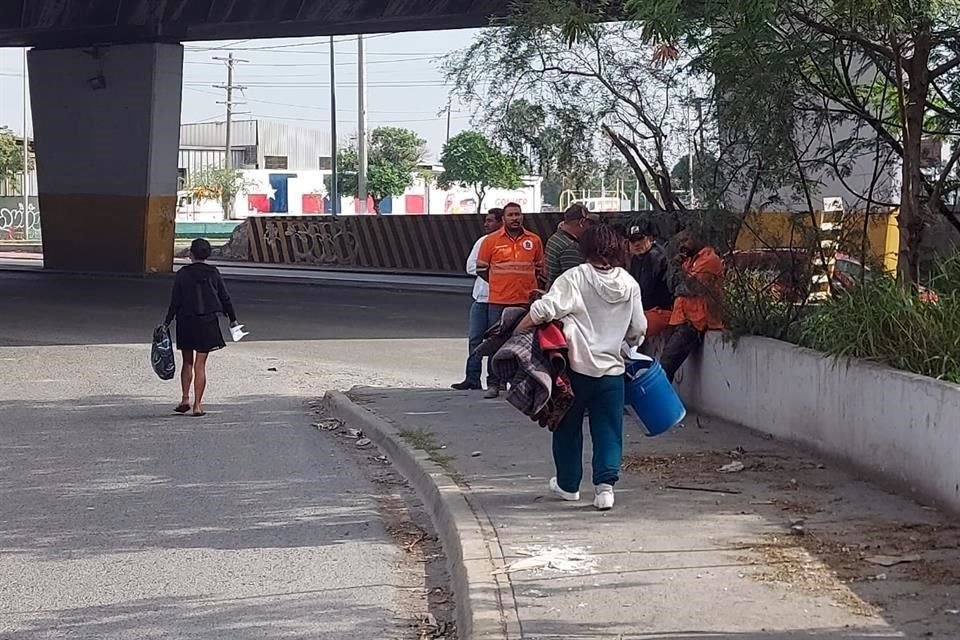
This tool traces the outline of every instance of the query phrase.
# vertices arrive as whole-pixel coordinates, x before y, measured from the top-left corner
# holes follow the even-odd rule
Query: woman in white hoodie
[[[557,475],[550,480],[550,489],[564,500],[575,501],[581,499],[579,490],[582,478],[583,423],[585,412],[589,412],[589,424],[593,446],[592,473],[595,490],[594,504],[597,509],[608,510],[614,506],[614,485],[618,481],[622,457],[625,370],[622,346],[625,340],[630,346],[639,346],[645,336],[646,324],[639,284],[622,266],[624,254],[623,239],[610,225],[600,224],[586,230],[580,240],[586,263],[561,275],[543,297],[532,305],[530,313],[517,330],[561,320],[569,349],[569,364],[575,402],[553,435],[553,454]]]

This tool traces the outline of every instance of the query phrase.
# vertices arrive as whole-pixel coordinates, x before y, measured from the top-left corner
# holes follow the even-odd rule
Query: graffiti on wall
[[[24,211],[23,201],[15,197],[0,198],[0,241],[41,241],[41,235],[40,214],[34,197],[33,202],[28,202],[28,210]]]
[[[356,266],[358,256],[358,242],[355,234],[342,219],[324,218],[294,219],[263,219],[262,226],[262,247],[284,262],[296,264],[305,264],[323,266]]]

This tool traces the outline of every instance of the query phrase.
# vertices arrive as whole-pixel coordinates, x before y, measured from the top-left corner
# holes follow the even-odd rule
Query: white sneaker
[[[580,500],[580,492],[567,492],[559,487],[556,477],[552,477],[549,483],[549,487],[552,492],[563,500],[572,502]]]
[[[607,484],[600,484],[595,487],[596,494],[595,495],[594,505],[596,509],[603,511],[609,510],[613,508],[615,500],[614,491],[614,486]]]

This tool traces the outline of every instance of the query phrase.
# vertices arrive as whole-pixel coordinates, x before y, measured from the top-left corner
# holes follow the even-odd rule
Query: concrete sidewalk
[[[500,610],[504,638],[546,639],[797,640],[804,638],[960,638],[960,529],[946,516],[854,478],[831,465],[761,435],[706,419],[689,418],[686,427],[656,439],[645,438],[635,424],[626,425],[626,469],[617,490],[616,509],[599,514],[592,507],[592,487],[584,484],[581,504],[560,503],[546,489],[552,470],[549,435],[503,401],[485,402],[476,394],[426,390],[355,389],[348,395],[358,407],[395,426],[409,446],[425,451],[462,488],[494,560],[503,557],[498,594],[487,594]],[[741,462],[744,470],[721,474],[720,466]]]

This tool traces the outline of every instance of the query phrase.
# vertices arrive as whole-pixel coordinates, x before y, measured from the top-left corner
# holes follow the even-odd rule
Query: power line
[[[235,48],[229,50],[236,51],[251,52],[274,53],[282,53],[290,55],[322,55],[328,57],[329,55],[328,51],[318,50],[311,50],[305,51],[301,50],[295,51],[279,48]],[[423,56],[432,56],[441,57],[447,55],[449,51],[419,52],[393,51],[381,51],[379,52],[371,52],[366,55],[371,56],[375,56],[379,57],[390,56],[416,57]],[[187,49],[185,53],[209,53],[217,50],[211,49]],[[342,55],[356,55],[356,52],[343,51]],[[342,54],[339,51],[338,56]]]
[[[244,74],[244,81],[269,81],[274,80],[281,81],[287,79],[313,78],[317,77],[317,71],[311,71],[300,73],[268,73]],[[377,77],[383,77],[388,76],[395,79],[399,71],[393,70],[382,69],[377,71]],[[419,78],[406,78],[405,81],[429,81],[437,80],[438,76],[432,74],[427,77]],[[202,80],[191,79],[186,82],[201,82]],[[354,63],[349,66],[355,66]]]
[[[244,98],[247,102],[301,109],[323,111],[325,112],[329,110],[326,106],[288,103],[254,98],[244,94]],[[402,111],[384,110],[369,110],[368,113],[377,114],[402,115],[412,115],[435,114],[436,110]],[[191,87],[185,87],[187,90],[204,95],[218,96],[221,94]],[[337,113],[354,113],[353,109],[341,109]]]
[[[406,58],[401,58],[390,60],[376,60],[367,62],[368,65],[387,64],[399,64],[413,62],[442,59],[443,55],[428,55]],[[266,67],[270,68],[279,67],[328,67],[329,63],[324,62],[320,63],[255,63],[251,62],[246,65],[250,67]],[[184,64],[209,66],[214,66],[216,63],[202,61],[185,61]],[[335,63],[339,66],[356,66],[354,61]]]
[[[257,118],[271,120],[283,120],[305,122],[328,123],[332,121],[328,118],[305,118],[263,114],[257,113],[252,113],[252,118]],[[433,118],[413,119],[375,119],[376,124],[398,124],[417,123],[440,122],[442,118],[440,115]],[[469,116],[455,116],[452,120],[464,120],[469,119]],[[338,121],[343,121],[344,119],[338,117]],[[350,123],[355,122],[355,120],[349,120]],[[355,114],[355,111],[350,112]]]
[[[191,125],[208,123],[216,121],[223,116],[221,114],[217,114],[212,116],[188,122],[181,123],[181,125]]]
[[[329,88],[331,83],[315,82],[278,82],[259,81],[248,83],[244,88]],[[391,88],[446,87],[450,84],[441,80],[433,81],[391,82],[368,83],[368,87]],[[206,83],[201,81],[191,81],[183,85],[188,87],[203,86],[210,86]],[[357,87],[358,83],[354,82],[348,83],[338,83],[337,87]]]
[[[209,48],[212,51],[217,51],[225,49],[229,49],[231,47],[246,43],[251,41],[253,39],[245,39],[243,40],[239,40],[230,44],[226,44],[216,47]]]
[[[217,47],[206,47],[188,46],[184,47],[186,51],[206,52],[222,50],[245,51],[282,51],[304,47],[323,45],[329,41],[325,38],[323,41],[315,42],[304,42],[275,45],[271,44],[259,47],[239,47],[235,45],[225,45]],[[355,36],[346,36],[342,38],[334,38],[334,43],[354,42]],[[367,40],[377,39],[394,35],[396,33],[385,33],[383,34],[376,34],[366,37]],[[240,44],[251,41],[248,39],[235,44]]]
[[[309,105],[297,104],[265,100],[245,96],[245,99],[250,102],[292,108],[312,110],[320,110],[327,111],[327,107],[322,107],[315,105]],[[372,110],[367,113],[400,115],[413,115],[435,113],[435,111],[382,111]],[[353,110],[344,109],[337,112],[339,113],[353,113]]]

